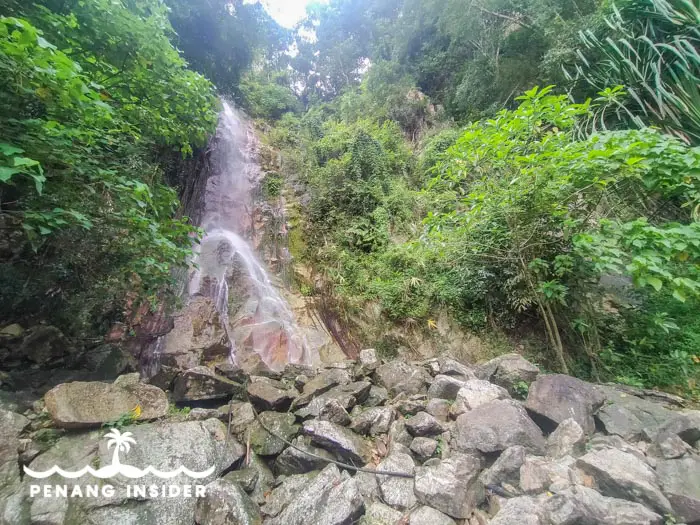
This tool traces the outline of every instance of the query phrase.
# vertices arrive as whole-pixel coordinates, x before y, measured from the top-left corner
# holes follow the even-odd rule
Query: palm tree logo
[[[108,439],[107,447],[109,449],[114,446],[114,451],[112,459],[112,466],[116,467],[120,467],[119,452],[123,451],[125,454],[129,452],[132,444],[137,444],[131,432],[127,432],[121,433],[118,429],[114,428],[103,437]]]

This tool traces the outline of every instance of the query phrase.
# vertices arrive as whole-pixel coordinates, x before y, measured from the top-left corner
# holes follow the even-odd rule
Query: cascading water
[[[198,247],[189,281],[188,290],[190,297],[201,295],[210,297],[214,302],[232,343],[231,356],[235,363],[243,352],[256,352],[270,368],[279,369],[287,363],[311,363],[314,359],[296,325],[293,313],[272,282],[266,270],[245,238],[251,239],[254,233],[254,206],[252,194],[260,182],[261,172],[258,162],[258,142],[252,127],[230,104],[224,101],[212,155],[212,170],[207,182],[205,195],[202,225],[205,235]],[[229,307],[233,302],[235,310]]]

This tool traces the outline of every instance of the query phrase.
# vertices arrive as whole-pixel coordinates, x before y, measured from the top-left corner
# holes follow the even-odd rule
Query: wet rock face
[[[81,523],[266,524],[289,524],[514,525],[661,525],[669,515],[679,523],[700,523],[699,411],[669,409],[663,396],[614,387],[598,387],[564,376],[536,376],[527,403],[511,399],[508,384],[522,393],[517,381],[534,380],[535,368],[519,357],[507,356],[474,368],[445,357],[417,363],[381,362],[372,351],[365,351],[358,362],[343,361],[318,369],[293,365],[273,372],[258,362],[249,367],[220,363],[178,371],[170,393],[140,382],[138,374],[122,376],[112,383],[64,383],[50,392],[44,404],[3,398],[0,421],[0,525],[42,523],[73,525],[78,515]],[[155,421],[127,427],[137,442],[122,459],[125,464],[171,469],[182,466],[199,471],[214,466],[212,474],[202,481],[208,494],[200,499],[155,498],[72,502],[27,498],[27,479],[20,476],[20,462],[40,471],[55,465],[74,470],[87,465],[109,465],[114,453],[100,432],[85,428],[125,414],[138,405],[143,418]],[[167,405],[178,400],[177,411]]]

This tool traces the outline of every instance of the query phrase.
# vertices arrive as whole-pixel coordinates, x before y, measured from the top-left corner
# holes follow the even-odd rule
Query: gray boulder
[[[58,328],[48,325],[38,325],[31,328],[26,332],[23,340],[17,352],[31,361],[41,366],[46,366],[54,361],[66,358],[72,355],[76,352],[75,348]]]
[[[696,456],[690,456],[685,458],[662,461],[658,463],[656,470],[661,487],[670,502],[673,509],[673,514],[678,518],[688,523],[700,523],[700,458]]]
[[[692,446],[700,441],[700,411],[694,410],[689,410],[676,415],[658,428],[658,435],[677,435],[686,442]]]
[[[371,373],[379,367],[381,363],[374,349],[365,349],[360,351],[358,358],[358,363],[360,372],[364,375],[367,375]]]
[[[409,433],[415,437],[424,437],[435,436],[443,433],[444,429],[440,422],[428,413],[424,412],[420,412],[406,420],[406,428]]]
[[[273,517],[278,515],[317,477],[317,471],[305,474],[288,476],[284,479],[280,485],[275,488],[267,495],[265,503],[261,510],[264,515]]]
[[[275,459],[274,469],[277,474],[286,476],[297,474],[302,474],[316,470],[321,470],[329,463],[323,459],[334,459],[333,455],[324,449],[312,445],[310,438],[303,436],[299,436],[291,442],[298,448],[288,447]]]
[[[433,508],[426,506],[421,506],[409,515],[409,525],[456,525],[456,522],[451,518],[445,514]]]
[[[533,452],[539,454],[544,453],[545,441],[543,435],[539,427],[533,422],[520,404],[511,400],[498,400],[488,403],[458,417],[455,424],[452,445],[455,450],[466,452],[472,450],[478,450],[484,453],[498,452],[515,445],[521,445]]]
[[[509,499],[503,501],[500,508],[488,525],[550,525],[547,519],[540,500],[536,498],[527,496],[522,496]]]
[[[351,423],[351,418],[346,409],[341,402],[336,399],[330,399],[319,412],[319,419],[328,421],[345,427]]]
[[[23,498],[19,466],[19,456],[18,451],[20,444],[20,434],[31,422],[25,417],[16,413],[0,409],[0,523],[21,523],[21,502]]]
[[[388,399],[388,392],[386,388],[381,387],[374,385],[371,386],[368,396],[364,403],[364,406],[369,407],[374,407],[384,405]]]
[[[410,449],[420,461],[425,461],[432,457],[436,453],[438,446],[438,442],[434,439],[423,437],[415,437],[411,443]]]
[[[206,486],[206,497],[198,498],[195,511],[195,521],[197,525],[262,525],[262,516],[258,507],[238,484],[221,479],[213,482]]]
[[[265,494],[269,492],[276,482],[273,474],[265,462],[253,452],[250,452],[250,462],[240,470],[234,470],[225,475],[223,479],[239,484],[250,496],[253,501],[259,505],[265,503]]]
[[[424,368],[411,365],[400,360],[396,360],[378,367],[375,373],[375,379],[377,384],[387,389],[392,397],[400,393],[404,393],[408,395],[419,394],[425,394],[427,390],[427,385],[431,379],[429,374]]]
[[[356,404],[361,403],[367,399],[371,386],[370,382],[362,381],[334,387],[323,394],[319,395],[309,402],[307,406],[297,411],[297,415],[302,418],[313,417],[318,417],[326,404],[332,400],[341,405],[347,411],[352,409]]]
[[[455,418],[462,414],[494,400],[507,399],[510,397],[506,389],[486,381],[476,379],[465,382],[457,393],[455,401],[449,413]]]
[[[74,382],[59,385],[47,392],[44,398],[46,408],[55,425],[61,428],[83,428],[94,427],[117,420],[125,415],[134,413],[134,418],[143,421],[156,419],[167,415],[169,404],[165,392],[154,386],[141,383],[132,383],[128,384],[118,383],[113,384],[98,382]],[[138,416],[133,412],[136,407],[140,407],[140,412]]]
[[[577,456],[583,454],[585,450],[586,437],[580,425],[574,419],[570,418],[560,423],[552,434],[547,438],[546,447],[547,455],[554,458],[560,458],[566,456]]]
[[[303,407],[316,397],[339,385],[346,385],[352,381],[352,376],[348,370],[331,368],[331,369],[324,370],[305,383],[302,393],[294,402],[293,407]]]
[[[478,378],[484,380],[490,381],[507,389],[511,395],[517,394],[520,389],[521,384],[528,385],[536,380],[539,373],[539,369],[520,355],[513,353],[497,357],[479,366],[475,371]]]
[[[414,493],[414,484],[413,479],[390,476],[377,475],[377,481],[382,501],[392,507],[401,510],[405,510],[414,506],[416,502],[416,497]],[[395,472],[413,475],[415,466],[413,460],[409,455],[398,452],[394,452],[381,462],[377,468],[378,471],[384,471]]]
[[[198,401],[202,400],[223,399],[234,397],[241,400],[244,396],[244,387],[240,384],[234,382],[222,376],[217,375],[210,368],[203,366],[199,366],[188,370],[177,376],[175,380],[173,391],[173,399],[177,402]]]
[[[373,436],[388,433],[392,423],[395,418],[395,410],[391,407],[373,407],[362,411],[353,417],[350,429],[360,434]]]
[[[451,457],[432,466],[416,467],[415,493],[420,503],[434,508],[456,519],[466,519],[484,498],[484,492],[481,484],[478,480],[481,464],[480,460],[474,456],[455,453]]]
[[[526,404],[527,410],[533,415],[533,419],[545,430],[553,430],[563,421],[570,418],[574,419],[588,435],[592,434],[596,430],[593,415],[601,406],[606,399],[601,392],[592,385],[567,375],[555,374],[553,375],[541,376],[530,386]]]
[[[467,381],[476,379],[476,374],[471,368],[449,357],[442,357],[438,359],[439,374],[453,377],[462,381]]]
[[[574,483],[575,479],[574,473],[571,468],[576,460],[570,457],[558,460],[554,460],[537,456],[527,456],[520,469],[520,486],[524,493],[537,494],[548,491],[557,492],[565,489]]]
[[[361,525],[395,525],[403,518],[403,513],[392,508],[380,502],[373,502],[366,510],[365,514],[362,518],[360,522]]]
[[[481,483],[485,486],[491,485],[500,486],[507,484],[518,483],[520,476],[520,469],[524,462],[527,452],[525,448],[519,445],[515,445],[504,450],[491,467],[484,471],[480,476]]]
[[[425,411],[434,417],[438,420],[444,422],[448,420],[450,413],[450,409],[452,405],[448,400],[433,398],[426,403]]]
[[[304,423],[303,428],[303,433],[311,438],[312,443],[320,447],[330,451],[345,459],[359,466],[366,464],[370,456],[370,451],[368,446],[360,436],[345,428],[326,421],[311,420]]]
[[[604,392],[607,400],[594,416],[603,429],[609,434],[617,435],[628,441],[636,441],[642,439],[646,434],[655,433],[658,428],[674,417],[674,413],[660,405],[625,393],[613,388],[605,388]]]
[[[299,425],[295,424],[296,419],[294,415],[290,413],[266,412],[259,414],[259,418],[262,424],[257,420],[252,424],[250,434],[250,440],[251,448],[258,454],[262,456],[270,456],[279,454],[287,447],[286,443],[278,437],[273,435],[264,428],[265,427],[288,441],[289,441],[299,433]]]
[[[656,474],[652,468],[634,455],[616,449],[610,448],[587,453],[577,461],[577,466],[593,478],[601,493],[607,496],[639,502],[656,510],[662,514],[666,514],[672,511],[669,501],[662,493],[658,485]]]
[[[428,394],[429,398],[438,398],[452,401],[456,399],[458,391],[465,385],[465,382],[452,376],[442,375],[437,375],[428,390]]]
[[[594,490],[583,486],[576,486],[558,493],[544,501],[542,507],[546,514],[551,525],[576,525],[580,524],[621,525],[659,525],[663,524],[663,518],[640,504],[618,499],[605,497]]]
[[[364,511],[364,502],[356,480],[345,474],[341,475],[336,465],[329,465],[314,478],[285,508],[279,515],[268,521],[269,525],[348,525],[358,520]]]
[[[284,388],[270,381],[264,381],[260,380],[254,381],[252,377],[251,382],[248,384],[247,391],[249,399],[255,407],[262,411],[279,411],[283,412],[288,410],[296,396],[294,392]]]

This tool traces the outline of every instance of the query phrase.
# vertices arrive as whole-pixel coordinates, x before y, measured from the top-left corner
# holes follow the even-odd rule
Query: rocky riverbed
[[[171,371],[174,379],[158,386],[142,382],[137,374],[122,375],[115,381],[77,381],[58,384],[33,404],[7,391],[0,398],[0,524],[37,524],[265,524],[277,525],[404,524],[415,525],[578,525],[587,524],[640,525],[700,522],[700,412],[683,408],[682,400],[665,394],[608,385],[593,385],[565,375],[546,375],[516,353],[478,365],[467,365],[445,356],[421,362],[380,361],[373,350],[362,350],[359,359],[317,366],[288,365],[282,372],[271,372],[258,364],[244,369],[221,363]],[[206,477],[194,481],[182,473],[166,482],[181,487],[177,497],[123,488],[133,481],[120,476],[110,479],[63,479],[57,474],[41,481],[24,474],[24,466],[37,473],[56,465],[68,470],[109,465],[115,453],[124,464],[167,471],[183,466],[198,473],[214,467]],[[135,442],[127,452],[115,452],[104,438],[105,425],[128,433]],[[88,497],[56,497],[55,489],[108,485],[115,491]],[[205,497],[183,497],[183,488],[194,483],[207,487]],[[340,466],[330,460],[373,470],[406,474],[402,477],[360,472]],[[147,487],[161,482],[150,475],[134,483]],[[53,492],[32,494],[32,485],[48,485]]]

